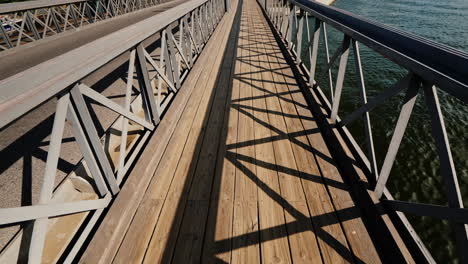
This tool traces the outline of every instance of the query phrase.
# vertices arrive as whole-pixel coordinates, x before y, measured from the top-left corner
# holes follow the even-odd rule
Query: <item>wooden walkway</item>
[[[379,263],[384,262],[375,245],[332,158],[306,102],[265,18],[255,0],[233,1],[233,8],[223,19],[202,55],[185,83],[168,113],[161,123],[153,144],[157,147],[151,155],[142,157],[137,167],[138,178],[145,179],[148,169],[142,169],[145,162],[154,168],[147,185],[129,179],[81,259],[83,263],[320,263]],[[139,192],[142,198],[135,198]]]

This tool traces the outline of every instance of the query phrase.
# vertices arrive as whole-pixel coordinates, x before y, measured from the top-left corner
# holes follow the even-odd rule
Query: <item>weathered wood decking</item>
[[[257,3],[253,0],[238,1],[234,0],[233,9],[225,16],[180,92],[150,143],[156,146],[150,156],[143,156],[135,169],[141,180],[129,179],[81,259],[85,263],[287,263],[379,263],[384,262],[363,222],[344,181],[332,158],[303,95]]]

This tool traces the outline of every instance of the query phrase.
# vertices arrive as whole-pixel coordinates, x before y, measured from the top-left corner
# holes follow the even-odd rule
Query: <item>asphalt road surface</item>
[[[78,30],[73,30],[47,38],[10,50],[0,52],[0,80],[4,79],[31,67],[67,52],[113,32],[157,14],[188,1],[189,0],[174,0],[163,3],[159,5],[140,10],[103,21],[91,24]]]

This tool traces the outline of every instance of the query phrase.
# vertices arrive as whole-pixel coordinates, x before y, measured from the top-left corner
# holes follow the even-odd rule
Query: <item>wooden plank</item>
[[[313,150],[320,154],[315,155],[325,181],[325,182],[334,184],[328,184],[328,189],[332,198],[333,204],[342,223],[346,237],[354,255],[357,259],[366,263],[381,263],[380,259],[365,227],[360,217],[360,213],[355,207],[347,187],[344,183],[338,170],[324,142],[319,133],[308,134],[309,141]],[[318,128],[315,122],[301,119],[302,122],[308,124],[303,129],[312,130],[317,130]],[[306,117],[313,117],[305,112],[300,114]],[[352,215],[351,219],[345,216],[347,213]],[[298,91],[298,87],[292,89],[288,86],[292,91]],[[296,92],[295,97],[303,96]],[[291,74],[292,77],[292,72],[288,73],[287,72],[283,75]],[[288,83],[291,79],[286,79]]]
[[[289,240],[291,251],[291,255],[294,263],[302,263],[306,264],[311,263],[323,263],[318,242],[310,218],[297,218],[286,211],[286,224],[289,235]],[[304,215],[310,215],[308,206],[305,201],[300,201],[296,202],[290,202],[293,207],[299,212]]]
[[[259,183],[258,196],[259,224],[262,262],[267,263],[291,263],[291,258],[288,240],[288,234],[285,225],[285,217],[281,201],[275,200],[275,195],[281,195],[278,172],[277,172],[274,148],[273,143],[269,141],[263,143],[262,139],[269,138],[276,133],[271,131],[265,124],[269,124],[269,118],[268,116],[262,77],[260,72],[263,70],[261,64],[265,57],[264,53],[266,52],[260,44],[263,32],[259,32],[258,26],[260,17],[254,1],[250,0],[245,2],[249,12],[248,17],[248,39],[247,46],[250,50],[249,55],[251,67],[251,73],[252,99],[255,139],[255,153],[256,173]],[[265,162],[272,166],[264,166]]]
[[[298,118],[289,118],[285,117],[287,125],[287,133],[295,133],[299,135],[294,138],[295,143],[292,147],[297,159],[298,171],[298,176],[305,179],[316,176],[317,183],[310,180],[304,180],[303,182],[308,204],[311,211],[312,218],[322,253],[324,263],[344,263],[352,261],[351,253],[348,246],[346,239],[337,217],[331,200],[324,185],[320,178],[320,173],[316,166],[316,162],[310,152],[306,151],[310,146],[307,141],[303,128],[297,124]],[[278,93],[284,93],[284,86],[280,84],[292,81],[290,80],[286,81],[281,74],[274,74],[273,78],[275,82]],[[291,110],[287,97],[286,99],[279,100],[285,115],[298,115]],[[273,56],[270,56],[270,67],[273,69],[278,69],[283,66],[274,60]],[[276,56],[282,56],[280,52]],[[282,95],[283,98],[287,95]]]
[[[359,204],[355,204],[357,210],[360,206],[360,211],[366,218],[366,225],[367,231],[372,232],[373,240],[375,246],[379,245],[379,255],[386,259],[387,255],[397,262],[405,261],[411,263],[415,261],[412,258],[388,216],[378,204],[378,201],[370,190],[366,190],[365,182],[366,178],[364,174],[354,161],[355,159],[349,150],[343,139],[338,129],[333,129],[320,120],[325,129],[323,133],[327,134],[327,140],[334,137],[331,148],[334,149],[333,153],[340,156],[340,168],[346,171],[344,176],[347,180],[351,191]],[[325,111],[326,106],[322,106],[316,95],[316,90],[305,92],[307,97],[308,102],[312,104],[313,111],[317,113],[323,113],[325,117],[328,115]],[[387,237],[384,239],[378,237],[378,236]],[[301,79],[302,84],[306,85]],[[321,116],[319,120],[323,119]],[[337,151],[334,150],[342,148]],[[291,59],[290,63],[293,63]]]
[[[348,251],[347,257],[350,258],[349,250],[342,230],[336,216],[333,214],[334,209],[325,188],[320,181],[317,183],[308,181],[304,181],[304,190],[300,190],[303,194],[305,190],[314,225],[308,228],[318,233],[320,249],[325,263],[343,263],[343,256],[334,248],[332,242],[344,248],[344,255]],[[296,192],[299,192],[300,181],[300,177],[308,178],[306,175],[320,175],[316,167],[316,163],[311,154],[304,149],[309,146],[307,140],[301,131],[305,130],[293,126],[294,122],[298,118],[296,114],[281,107],[290,107],[282,95],[281,97],[277,96],[270,97],[268,106],[270,111],[278,113],[283,113],[284,119],[278,119],[276,128],[280,130],[286,138],[282,141],[291,141],[296,142],[290,146],[283,147],[283,151],[279,151],[280,155],[283,156],[283,168],[287,169],[296,174]],[[267,78],[273,81],[268,90],[274,95],[285,91],[281,88],[285,81],[279,68],[283,65],[278,65],[276,57],[282,58],[282,54],[277,52],[277,48],[272,47],[277,44],[270,33],[265,41],[275,44],[270,46],[270,55],[266,59],[267,63],[265,67],[274,70],[271,72],[266,72]],[[302,216],[295,215],[298,221],[304,222],[304,216],[311,217],[307,214]],[[283,154],[285,153],[294,159],[295,163],[288,163],[288,157]],[[306,197],[301,197],[292,201],[305,202]],[[292,133],[299,132],[298,136],[294,137],[288,137],[288,133]],[[294,252],[293,257],[301,255],[292,248],[290,249]],[[292,115],[294,118],[288,118],[287,115]],[[289,240],[296,239],[292,235]],[[324,215],[329,217],[316,217]],[[285,148],[289,152],[284,152]],[[294,177],[292,174],[288,177]],[[330,237],[334,239],[331,242]]]
[[[204,243],[201,263],[231,263],[231,243],[233,220],[233,199],[220,199],[211,203],[209,211],[207,226]],[[223,173],[223,177],[227,175]],[[234,195],[234,191],[230,194]],[[234,181],[234,176],[231,181]]]
[[[344,182],[336,166],[330,162],[332,158],[320,133],[309,133],[307,136],[312,148],[320,155],[315,155],[323,176],[327,182],[334,184],[328,184],[328,189],[333,199],[333,203],[342,222],[347,239],[352,249],[352,253],[358,261],[363,261],[367,263],[380,263],[381,261],[377,253],[373,243],[360,217],[359,210],[355,208],[354,203]],[[279,81],[289,84],[285,86],[276,86],[281,89],[277,92],[287,92],[289,88],[290,94],[283,95],[288,99],[281,101],[283,105],[289,104],[289,107],[282,108],[289,114],[296,114],[300,116],[302,124],[295,124],[288,125],[288,128],[302,128],[303,130],[316,131],[318,130],[317,124],[313,121],[313,116],[309,110],[287,102],[292,99],[302,105],[306,105],[305,99],[299,91],[299,86],[288,85],[295,82],[292,71],[286,61],[278,60],[278,64],[272,67],[282,68],[281,71],[283,78]],[[290,119],[291,123],[299,122]],[[277,52],[281,54],[278,48]],[[348,217],[352,214],[352,218]]]
[[[260,263],[259,245],[258,226],[257,201],[241,200],[236,200],[234,203],[233,232],[232,243],[232,259],[231,263]]]
[[[229,146],[235,143],[237,138],[238,111],[231,107],[232,101],[236,101],[239,97],[239,82],[234,82],[233,77],[234,72],[239,69],[239,65],[233,58],[231,73],[228,89],[231,89],[231,99],[227,101],[227,106],[225,110],[224,129],[219,148],[215,176],[207,225],[202,256],[202,263],[231,263],[231,243],[233,220],[234,193],[236,166],[226,157],[230,154],[235,155],[236,149],[230,149]],[[233,41],[235,46],[233,57],[235,59],[239,50],[237,44],[239,33],[240,19],[240,15],[237,13],[234,22],[234,31],[238,31],[236,37]],[[233,1],[234,6],[233,9],[240,13],[240,5]]]
[[[184,217],[175,246],[172,263],[199,263],[200,261],[202,248],[207,215],[208,215],[209,201],[207,200],[188,200],[186,206],[184,213]]]
[[[275,54],[268,57],[271,69],[277,69],[275,74],[272,77],[274,81],[277,94],[282,94],[280,101],[279,99],[280,108],[276,110],[283,113],[286,126],[285,132],[296,137],[289,139],[293,142],[292,147],[298,170],[298,176],[302,178],[302,182],[307,198],[311,212],[316,234],[318,238],[324,262],[329,263],[340,263],[353,261],[351,253],[337,217],[334,213],[334,207],[322,182],[314,159],[310,151],[310,146],[307,140],[305,130],[300,121],[300,117],[296,111],[295,106],[288,92],[288,85],[296,83],[291,74],[289,78],[284,74],[287,74],[282,68],[287,66],[277,45],[270,50]],[[273,36],[269,34],[269,41],[275,43]],[[307,179],[315,176],[316,177],[309,180]]]
[[[405,244],[399,234],[388,215],[379,205],[380,201],[377,199],[372,190],[368,190],[365,184],[367,180],[362,170],[353,162],[352,167],[355,174],[359,180],[351,185],[347,184],[347,189],[343,196],[337,196],[336,207],[338,215],[344,214],[343,218],[347,218],[351,214],[355,218],[347,220],[343,226],[356,255],[371,259],[377,254],[383,258],[390,257],[392,262],[399,262],[404,261],[408,263],[415,263]],[[350,160],[356,160],[338,131],[334,128],[332,132],[338,138],[338,146]],[[331,174],[329,180],[341,181],[344,185],[345,182],[341,174]],[[322,138],[325,154],[322,158],[332,157],[328,148]],[[360,197],[356,203],[352,200],[351,194],[353,188],[355,196],[357,191]],[[361,217],[366,213],[370,224],[366,227]],[[382,242],[382,235],[384,231],[388,236],[388,241]],[[367,230],[374,229],[373,238]],[[368,243],[372,243],[371,250],[367,250]],[[333,188],[332,195],[336,195],[337,190]],[[361,201],[367,203],[367,205],[357,204]],[[326,162],[322,160],[323,166],[327,166]],[[335,166],[332,170],[336,171],[339,169]],[[334,175],[339,178],[333,180]],[[366,192],[367,198],[362,194]],[[367,231],[362,232],[363,228]],[[377,250],[378,243],[380,245]],[[319,148],[314,146],[318,150]]]
[[[256,180],[250,178],[255,172],[255,164],[236,159],[230,161],[236,164],[235,197],[233,222],[232,259],[231,263],[260,263],[260,256],[258,235],[257,192]],[[239,46],[235,76],[249,75],[250,67],[246,61],[248,61],[248,49],[246,39],[248,37],[246,18],[248,10],[243,0],[241,12],[241,21],[239,37]],[[237,143],[254,140],[253,120],[239,110],[238,123],[238,132]],[[243,81],[236,77],[234,80],[234,85],[239,85],[239,99],[245,104],[251,107],[252,103],[251,99],[252,93],[249,81]],[[247,146],[245,147],[237,147],[237,155],[247,156],[254,159],[255,155],[253,146]],[[250,115],[253,113],[249,110]]]
[[[211,109],[207,109],[208,121],[204,135],[198,140],[197,144],[201,144],[201,149],[200,154],[192,157],[192,165],[195,171],[188,196],[188,202],[175,248],[174,252],[173,263],[199,263],[201,257],[201,253],[205,231],[206,222],[208,215],[209,200],[211,195],[212,185],[214,179],[217,154],[224,121],[226,102],[230,95],[230,91],[229,86],[233,61],[233,55],[235,47],[233,39],[237,36],[237,31],[231,31],[229,37],[228,46],[224,50],[223,61],[221,67],[220,72],[210,76],[210,81],[207,85],[213,89],[213,94],[210,99],[212,103]],[[189,209],[193,210],[190,204],[198,204],[193,214]]]
[[[276,166],[275,154],[272,142],[263,142],[260,140],[272,137],[272,131],[266,126],[262,124],[269,124],[266,104],[264,96],[264,90],[260,72],[261,68],[260,62],[263,56],[264,50],[259,48],[259,34],[256,29],[258,22],[258,10],[253,9],[255,2],[251,1],[245,1],[249,11],[248,20],[249,22],[248,27],[249,31],[248,46],[250,50],[250,54],[252,93],[252,99],[254,125],[255,137],[255,151],[256,177],[258,177],[259,187],[258,193],[259,197],[258,208],[262,262],[267,263],[291,263],[291,260],[288,241],[288,234],[285,225],[284,213],[281,201],[275,200],[275,195],[281,195],[278,174]],[[265,163],[271,164],[271,166],[264,166]]]
[[[155,203],[152,201],[164,201],[169,187],[172,181],[174,170],[188,138],[188,134],[201,100],[207,89],[203,82],[204,76],[210,72],[203,69],[207,62],[216,65],[216,60],[220,60],[219,52],[217,56],[202,55],[189,76],[176,99],[182,92],[191,87],[196,91],[186,105],[183,115],[177,124],[177,128],[155,174],[156,175],[162,175],[165,177],[155,177],[147,191],[144,200],[155,206],[150,206],[143,204],[143,208],[140,208],[134,219],[135,224],[132,224],[114,262],[126,263],[143,260],[147,246],[151,238],[152,232],[159,218],[158,217],[164,202],[159,202]],[[209,42],[207,48],[216,45],[216,41],[220,41],[223,37],[223,28],[229,26],[229,21],[225,20],[224,24],[219,25],[219,33],[214,33],[212,42]],[[199,82],[203,83],[201,86]],[[171,113],[172,110],[167,113]]]
[[[276,94],[275,87],[278,77],[274,71],[275,67],[270,71],[262,71],[262,78],[269,81],[264,82],[265,91],[270,95],[265,98],[268,111],[268,116],[270,121],[267,125],[272,132],[272,135],[276,135],[277,139],[273,141],[274,151],[278,168],[278,172],[280,180],[281,192],[282,197],[287,201],[304,201],[305,198],[301,183],[300,178],[289,174],[288,170],[298,171],[292,149],[290,140],[287,135],[287,129],[282,112],[280,103]],[[271,58],[271,47],[266,57]]]
[[[292,258],[295,263],[318,263],[322,262],[319,248],[310,216],[305,199],[295,202],[289,202],[292,208],[296,209],[299,214],[293,215],[287,212],[286,216],[288,232]],[[315,160],[309,158],[312,156],[296,144],[292,144],[293,153],[297,162],[297,167],[300,172],[310,173],[310,169],[316,168]],[[263,32],[261,41],[265,53],[271,53],[272,51],[270,45],[278,45],[267,36],[272,34],[270,30],[263,19],[258,24],[260,25]],[[272,55],[264,56],[260,59],[262,63],[261,67],[265,69],[273,69],[269,63],[269,60],[273,60]],[[275,90],[275,85],[280,85],[276,83],[264,87],[270,91],[268,92],[279,94],[279,92]],[[270,80],[274,80],[273,76],[265,72],[263,75]],[[287,122],[287,133],[291,133],[289,126],[291,122]],[[286,121],[297,119],[295,115],[295,118],[290,118],[284,117]],[[301,153],[297,153],[298,149],[302,151]],[[295,175],[295,177],[299,177],[303,175]],[[281,54],[276,55],[281,57]]]
[[[195,120],[190,130],[190,134],[177,166],[173,180],[169,188],[166,200],[161,212],[160,220],[156,225],[152,239],[149,244],[144,261],[144,263],[167,262],[172,258],[175,246],[183,217],[183,213],[187,200],[188,195],[195,170],[195,166],[191,161],[200,153],[201,145],[199,141],[203,136],[208,119],[205,116],[209,114],[206,109],[210,109],[212,102],[211,94],[213,93],[214,80],[211,76],[216,75],[220,66],[224,49],[218,49],[219,52],[215,62],[209,62],[205,65],[212,65],[213,72],[207,71],[203,74],[203,82],[199,82],[196,86],[207,87],[208,92],[204,95],[194,118]],[[227,44],[228,34],[232,21],[230,16],[228,28],[221,28],[224,38],[217,43],[213,42],[218,46],[223,46]]]

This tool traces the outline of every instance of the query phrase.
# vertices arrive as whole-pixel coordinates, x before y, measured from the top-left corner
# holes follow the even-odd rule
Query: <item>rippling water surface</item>
[[[468,53],[468,0],[452,0],[448,1],[428,0],[337,0],[334,6],[351,12],[453,47]],[[447,205],[446,193],[434,144],[431,134],[431,124],[424,101],[424,96],[420,93],[403,140],[387,186],[396,199],[407,201]],[[439,95],[452,149],[455,164],[465,205],[468,205],[468,105],[439,90]],[[454,236],[448,222],[426,217],[415,217],[406,215],[438,263],[458,263]],[[361,57],[364,69],[368,98],[371,98],[390,86],[408,72],[361,44]],[[378,167],[381,168],[401,107],[403,93],[391,99],[371,112],[371,120],[376,148]],[[342,118],[360,106],[358,86],[351,51],[339,113]],[[365,151],[363,123],[359,121],[347,126]],[[331,56],[344,36],[337,31],[328,26],[328,37]],[[319,54],[318,77],[321,74],[325,59],[322,48]],[[329,95],[326,76],[318,79],[323,91]],[[308,61],[303,50],[303,55],[306,65]],[[333,70],[336,81],[337,66]],[[314,21],[309,21],[311,28]]]

